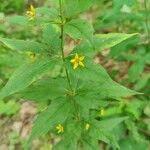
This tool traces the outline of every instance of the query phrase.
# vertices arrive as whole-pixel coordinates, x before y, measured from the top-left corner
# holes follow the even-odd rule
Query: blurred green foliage
[[[112,64],[125,64],[126,67],[121,66],[118,65],[111,68],[108,67],[107,70],[112,78],[123,85],[142,93],[144,93],[133,98],[127,98],[121,102],[109,104],[110,105],[104,104],[96,114],[92,114],[96,117],[100,118],[109,118],[113,116],[122,116],[126,115],[130,118],[123,124],[118,125],[117,127],[112,130],[119,144],[121,150],[148,150],[149,141],[150,135],[150,120],[149,122],[150,114],[150,41],[149,37],[150,25],[150,2],[145,0],[147,2],[146,7],[144,1],[132,0],[114,0],[110,1],[104,0],[94,0],[94,6],[88,11],[85,14],[93,13],[92,20],[96,33],[108,33],[112,32],[127,33],[139,33],[139,38],[132,38],[125,41],[109,49],[108,50],[108,54],[103,56],[103,64],[107,66],[107,62],[112,59]],[[33,26],[26,26],[25,19],[22,28],[17,22],[17,18],[9,18],[11,14],[25,14],[25,9],[27,4],[22,0],[0,0],[0,11],[4,13],[0,13],[0,22],[3,22],[0,26],[0,31],[1,37],[7,36],[13,38],[20,38],[24,39],[31,38],[36,39],[38,42],[40,39],[41,29],[37,28],[33,30]],[[13,50],[13,51],[9,49],[3,45],[0,45],[0,87],[2,88],[6,82],[9,78],[11,73],[26,60],[30,59],[30,54],[26,53],[27,54]],[[9,102],[7,101],[1,101],[0,106],[0,114],[7,116],[11,116],[17,114],[20,106],[18,100],[13,100]],[[17,143],[21,143],[16,133],[12,133],[9,140],[12,148]],[[54,73],[57,76],[61,69],[58,66]],[[103,147],[107,150],[111,148],[110,145],[105,145],[104,143]],[[42,2],[45,6],[49,5],[49,0]],[[104,109],[104,116],[101,115],[101,109]],[[47,148],[48,147],[46,144],[42,144]],[[38,105],[43,106],[43,103]],[[35,91],[36,96],[37,95],[37,91]],[[44,105],[48,104],[46,101]],[[29,97],[33,97],[30,94]],[[34,3],[38,3],[37,1]],[[13,107],[13,109],[9,108]],[[110,123],[108,127],[109,129]]]
[[[23,13],[24,4],[24,0],[0,0],[0,12],[3,12],[7,14],[16,13]]]

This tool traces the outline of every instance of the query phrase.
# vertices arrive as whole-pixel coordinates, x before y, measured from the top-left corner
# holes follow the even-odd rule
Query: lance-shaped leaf
[[[56,58],[52,58],[50,59],[37,59],[36,61],[32,62],[28,62],[20,66],[13,74],[7,83],[3,88],[0,93],[0,99],[5,98],[5,97],[20,91],[21,90],[22,90],[29,86],[34,80],[45,72],[51,69],[51,67],[54,67],[55,65],[55,64],[59,63],[58,59]]]
[[[9,48],[13,50],[25,51],[29,51],[37,53],[41,53],[46,51],[48,50],[46,46],[45,45],[34,41],[28,40],[24,41],[26,40],[11,39],[4,38],[0,38],[0,42],[1,42],[7,46]]]
[[[61,45],[60,32],[57,26],[49,24],[48,25],[44,27],[43,32],[43,42],[50,48],[53,53],[58,53],[60,50]]]
[[[73,49],[72,53],[78,52],[76,53],[82,54],[87,56],[91,56],[90,57],[95,55],[99,52],[101,51],[112,47],[130,38],[137,35],[138,34],[132,34],[116,33],[111,33],[107,34],[100,34],[94,35],[93,39],[92,40],[92,44],[88,41],[84,41],[82,42]]]
[[[111,132],[116,126],[128,118],[126,117],[120,117],[116,118],[108,119],[100,121],[96,121],[96,120],[91,122],[91,127],[89,133],[90,136],[95,139],[103,141],[107,143],[112,144],[116,147],[118,147],[118,145],[116,141],[112,135]]]
[[[95,36],[94,43],[93,43],[96,50],[100,50],[113,47],[114,46],[124,41],[125,40],[126,40],[138,34],[136,33],[132,34],[118,33],[110,33],[108,34],[96,34]]]
[[[114,128],[119,124],[129,118],[127,117],[115,117],[117,118],[105,119],[101,121],[96,121],[95,123],[97,126],[98,127],[103,130],[112,131],[113,129]]]
[[[97,102],[100,102],[100,99],[104,99],[111,98],[118,100],[120,100],[120,98],[127,97],[138,94],[142,94],[140,93],[139,93],[133,90],[131,90],[119,84],[112,80],[107,80],[109,81],[102,83],[104,84],[100,83],[90,82],[86,81],[88,82],[83,82],[82,87],[79,87],[78,91],[79,93],[78,97],[82,99],[83,100],[83,102],[80,102],[81,104],[84,103],[84,105],[86,105],[89,100],[92,99],[91,101],[95,102],[92,104],[90,104],[90,108],[91,107],[95,105],[99,103]],[[87,97],[87,102],[84,102],[84,101],[85,100],[81,98],[83,97]],[[93,86],[94,88],[94,89],[92,88]],[[89,97],[86,96],[88,95]]]
[[[54,79],[52,78],[44,80],[43,79],[34,83],[29,87],[26,89],[21,93],[21,97],[22,97],[26,99],[37,101],[44,101],[52,99],[56,99],[57,98],[65,95],[68,89],[68,84],[65,78],[56,78]]]
[[[118,99],[122,97],[127,97],[138,94],[142,94],[140,93],[139,93],[133,90],[131,90],[119,84],[114,81],[109,81],[111,82],[108,82],[104,84],[100,85],[102,84],[97,85],[100,87],[97,87],[97,90],[99,94],[102,98],[111,98]]]
[[[94,31],[94,30],[91,24],[88,22],[84,20],[78,19],[73,19],[75,20],[71,20],[71,21],[66,23],[64,27],[64,29],[65,33],[66,33],[71,37],[74,39],[80,39],[85,38],[89,40],[92,38]]]
[[[90,57],[85,57],[84,61],[83,62],[85,66],[86,67],[79,66],[75,69],[73,69],[73,63],[72,65],[70,61],[71,59],[70,57],[66,59],[66,63],[70,74],[76,78],[82,81],[83,81],[83,89],[87,89],[87,90],[87,92],[92,94],[93,95],[99,95],[100,98],[116,98],[129,96],[134,95],[139,93],[136,92],[131,90],[124,87],[125,86],[120,85],[112,80],[105,69],[99,64],[95,64],[92,59],[88,58]],[[85,92],[86,90],[82,90]],[[93,88],[94,86],[94,90]]]

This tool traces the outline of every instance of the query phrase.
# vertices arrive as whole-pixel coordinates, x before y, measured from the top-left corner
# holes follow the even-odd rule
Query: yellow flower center
[[[59,123],[56,127],[57,133],[59,134],[64,132],[64,127],[60,124]]]
[[[72,61],[70,61],[73,65],[73,69],[75,69],[80,66],[83,67],[85,66],[83,62],[83,61],[85,57],[84,56],[80,56],[76,53],[74,58],[70,60]]]
[[[75,63],[79,63],[80,61],[80,59],[78,58],[76,58]]]

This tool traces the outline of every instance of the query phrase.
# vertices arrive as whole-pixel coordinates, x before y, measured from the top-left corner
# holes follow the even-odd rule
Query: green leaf
[[[60,32],[58,28],[59,27],[49,24],[48,25],[44,27],[43,32],[43,41],[49,48],[52,52],[56,54],[57,53],[60,51],[61,44],[60,33]]]
[[[93,3],[92,0],[85,0],[87,1],[83,0],[64,0],[64,7],[65,15],[67,18],[70,17],[75,17],[73,16],[77,15],[82,12],[88,9],[92,4]]]
[[[80,80],[81,85],[82,86],[77,87],[76,93],[77,93],[74,98],[76,103],[78,106],[81,112],[80,112],[83,117],[87,119],[89,118],[90,109],[91,110],[96,110],[100,108],[98,107],[104,107],[108,105],[109,103],[109,101],[101,99],[99,92],[96,93],[92,88],[94,87],[94,84],[91,82],[86,83],[84,87],[81,87],[83,86],[83,82],[82,84]]]
[[[1,54],[0,59],[0,65],[11,67],[18,67],[18,66],[26,61],[26,57],[23,55],[19,53],[15,53],[11,52],[13,53],[8,53],[8,50],[6,54]]]
[[[65,95],[67,91],[68,87],[68,86],[67,82],[65,78],[58,78],[54,79],[50,78],[50,79],[43,80],[43,79],[34,83],[28,88],[21,93],[21,96],[25,99],[27,99],[37,101],[44,101],[52,99],[56,99],[57,98]]]
[[[37,15],[44,16],[42,15],[46,16],[51,20],[57,19],[59,16],[59,11],[55,8],[42,7],[38,7],[37,9],[36,7],[36,11]]]
[[[45,72],[51,69],[51,67],[55,66],[59,61],[55,58],[51,58],[50,60],[48,59],[38,59],[33,62],[28,62],[19,67],[13,74],[7,83],[3,88],[0,93],[0,99],[5,98],[5,97],[20,91],[24,89],[30,85],[35,79]]]
[[[66,23],[64,27],[64,29],[65,33],[66,33],[71,37],[74,39],[80,39],[85,38],[90,40],[93,35],[94,31],[94,30],[91,24],[85,21],[86,20],[77,19],[73,19],[75,20],[71,20],[71,21]]]
[[[85,137],[84,139],[83,137],[83,150],[101,150],[100,145],[99,146],[98,141],[89,137]]]
[[[111,82],[107,82],[104,84],[98,86],[100,87],[96,89],[99,91],[102,98],[108,98],[106,97],[111,98],[117,99],[119,100],[118,98],[131,96],[133,95],[142,94],[140,93],[139,93],[133,90],[131,90],[119,84],[114,81],[109,81]]]
[[[116,141],[114,136],[112,136],[111,132],[113,129],[114,128],[123,121],[127,119],[127,117],[117,117],[119,118],[105,119],[107,120],[97,121],[92,121],[91,123],[91,127],[89,133],[90,136],[98,140],[100,140],[110,144],[112,144],[116,147],[118,147],[117,141]]]
[[[96,50],[102,50],[108,48],[110,48],[130,38],[137,35],[136,33],[134,34],[117,33],[110,33],[108,34],[99,34],[95,35],[94,43],[93,43],[95,47]]]
[[[89,132],[89,137],[90,135],[93,139],[102,141],[106,143],[109,143],[110,145],[111,141],[111,134],[110,133],[112,132],[104,131],[101,129],[95,126],[92,127],[94,128],[91,128]]]
[[[112,47],[132,37],[138,35],[136,34],[132,34],[116,33],[111,33],[107,34],[98,34],[93,36],[92,42],[86,41],[84,41],[79,44],[73,49],[72,53],[76,53],[75,52],[79,54],[83,54],[83,55],[91,57],[92,55],[92,57],[96,55],[97,53],[101,51]]]
[[[67,137],[66,137],[55,146],[54,146],[52,150],[77,150],[78,143],[78,139],[74,136],[69,136]]]
[[[104,98],[117,98],[129,96],[137,94],[140,94],[136,92],[126,88],[124,86],[120,85],[112,80],[109,76],[105,69],[100,65],[99,64],[95,64],[90,58],[86,57],[83,63],[84,63],[85,67],[79,67],[75,69],[73,69],[73,67],[70,61],[71,59],[72,58],[68,58],[65,60],[69,62],[65,62],[67,63],[67,67],[69,71],[69,73],[77,79],[81,80],[82,81],[86,81],[83,85],[83,91],[85,87],[85,90],[86,88],[88,93],[93,92],[93,95],[99,95],[99,97],[103,99]],[[91,81],[91,86],[89,85],[89,81],[90,83]],[[89,87],[91,88],[87,89],[87,87]],[[95,87],[94,89],[92,88]]]
[[[49,132],[47,131],[54,130],[55,130],[56,133],[57,131],[55,129],[58,124],[62,124],[64,127],[64,124],[67,118],[71,116],[72,106],[71,104],[66,97],[60,97],[59,99],[53,100],[51,104],[49,105],[47,109],[40,113],[37,117],[34,123],[34,124],[31,135],[29,139],[29,143],[30,142],[35,138],[45,134]]]
[[[11,39],[4,38],[0,38],[0,42],[1,42],[7,46],[9,48],[13,50],[25,51],[29,51],[37,53],[41,53],[47,51],[47,47],[44,45],[40,43],[33,41],[29,40],[27,41],[23,40]]]
[[[7,18],[10,23],[12,24],[23,25],[27,25],[28,23],[28,18],[23,16],[12,16]]]
[[[119,124],[129,118],[127,117],[115,117],[117,118],[107,119],[100,121],[95,122],[96,124],[100,129],[110,131],[114,129],[112,128],[114,128]]]
[[[87,82],[83,84],[80,90],[81,90],[80,94],[83,96],[84,95],[88,95],[92,98],[90,99],[94,99],[93,102],[99,99],[99,101],[103,99],[110,98],[117,99],[115,100],[120,100],[121,97],[127,97],[133,95],[140,94],[123,86],[113,81],[109,81],[107,82],[102,84],[91,82],[91,84]],[[94,87],[94,89],[91,88]],[[92,106],[95,104],[91,105]]]
[[[95,95],[96,94],[89,91],[90,92],[83,92],[85,91],[81,92],[83,91],[79,92],[77,91],[78,94],[75,96],[75,99],[76,103],[82,107],[82,109],[85,109],[89,111],[89,109],[98,109],[98,107],[103,107],[109,104],[109,102],[107,101],[101,100],[99,96]]]

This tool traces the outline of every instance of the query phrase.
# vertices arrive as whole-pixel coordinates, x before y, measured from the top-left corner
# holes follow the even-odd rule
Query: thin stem
[[[64,28],[63,13],[62,0],[59,0],[60,13],[61,25],[61,37],[60,35],[61,41],[61,49],[63,64],[65,61],[64,48],[63,44],[64,46]],[[68,71],[66,67],[66,65],[63,66],[65,66],[65,70],[67,78],[68,83],[71,91],[73,92],[73,89],[71,84],[71,80],[70,80]]]
[[[61,41],[61,46],[62,60],[64,64],[65,62],[64,47],[64,22],[63,13],[62,0],[59,0],[60,12],[61,26],[61,37],[60,35]],[[65,64],[64,65],[66,74],[68,83],[70,88],[71,94],[74,94],[72,95],[73,97],[75,93],[72,87],[71,81],[69,75],[68,71]],[[80,118],[78,114],[78,110],[74,99],[75,98],[71,97],[71,101],[74,106],[74,115],[77,117],[75,118],[79,120],[79,118]]]
[[[144,0],[145,11],[146,15],[145,13],[145,18],[146,28],[149,40],[148,38],[149,43],[150,41],[150,31],[148,25],[148,11],[147,4],[147,0]]]

